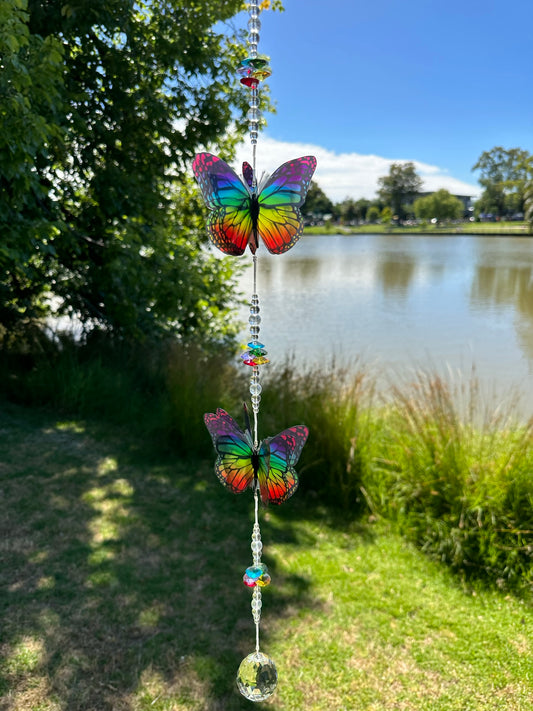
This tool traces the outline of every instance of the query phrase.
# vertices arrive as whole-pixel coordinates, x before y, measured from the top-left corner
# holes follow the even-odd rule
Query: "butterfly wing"
[[[257,232],[262,238],[268,250],[274,254],[282,254],[294,245],[303,232],[303,221],[299,208],[303,205],[316,167],[316,158],[312,156],[304,156],[287,162],[278,168],[270,177],[262,189],[258,198],[259,206],[259,215],[257,221]]]
[[[207,207],[210,211],[208,219],[208,227],[211,240],[215,246],[225,253],[237,256],[242,254],[245,250],[252,232],[252,219],[250,209],[251,197],[247,188],[230,166],[218,157],[208,153],[200,153],[195,156],[192,167]]]
[[[227,412],[219,408],[216,413],[208,413],[204,415],[204,421],[213,441],[218,456],[215,465],[215,472],[219,480],[234,493],[242,493],[254,482],[255,475],[252,457],[253,453],[251,438],[248,432],[243,432],[235,421]]]
[[[248,162],[244,161],[242,166],[244,179],[249,188],[252,188],[253,184],[253,168]]]
[[[267,438],[262,442],[259,452],[259,465],[257,474],[262,501],[266,504],[270,502],[280,504],[287,500],[296,490],[298,485],[298,477],[294,469],[308,436],[308,428],[302,425],[288,428],[272,438]]]

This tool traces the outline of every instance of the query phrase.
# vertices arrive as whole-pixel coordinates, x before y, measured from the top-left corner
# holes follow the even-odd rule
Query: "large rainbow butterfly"
[[[243,164],[244,183],[228,164],[218,157],[209,153],[201,153],[196,155],[192,165],[193,172],[199,184],[205,203],[210,211],[208,225],[211,241],[224,253],[237,256],[243,254],[248,243],[253,254],[259,246],[258,235],[262,238],[268,250],[275,255],[283,253],[294,245],[303,232],[303,220],[299,209],[304,203],[316,165],[315,156],[305,156],[283,163],[258,189],[254,186],[253,171],[248,163]]]
[[[294,469],[308,436],[308,428],[302,425],[293,426],[270,438],[265,438],[256,448],[253,441],[248,414],[245,406],[245,416],[246,428],[244,432],[229,414],[220,408],[214,413],[204,414],[204,420],[218,455],[215,465],[215,472],[220,481],[234,493],[241,493],[251,486],[254,491],[258,488],[264,505],[270,503],[281,504],[293,494],[298,485],[298,478]]]

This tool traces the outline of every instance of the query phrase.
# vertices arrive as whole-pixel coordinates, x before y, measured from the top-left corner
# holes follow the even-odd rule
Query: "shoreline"
[[[334,227],[320,226],[305,227],[303,235],[345,235],[362,234],[391,235],[450,236],[529,237],[533,237],[533,231],[529,230],[527,225],[503,228],[495,230],[487,229],[473,229],[469,226],[452,228],[453,227],[431,229],[426,227],[421,228],[405,227],[395,227],[375,225],[365,225],[356,227],[332,226]]]

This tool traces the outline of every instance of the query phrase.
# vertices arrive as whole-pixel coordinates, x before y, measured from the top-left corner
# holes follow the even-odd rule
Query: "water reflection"
[[[376,273],[377,281],[383,291],[387,295],[397,297],[406,297],[409,290],[410,285],[414,280],[416,272],[416,261],[409,255],[404,254],[400,259],[388,257],[378,260]]]
[[[533,266],[514,267],[478,265],[476,269],[471,292],[473,305],[482,309],[491,304],[497,306],[508,306],[519,311],[533,323]]]
[[[394,373],[425,363],[469,371],[473,361],[480,376],[504,388],[517,383],[533,402],[533,240],[528,238],[445,236],[352,235],[305,237],[289,252],[280,256],[259,254],[258,284],[262,310],[261,335],[275,361],[290,353],[317,362],[334,353],[348,359],[362,353],[370,361],[379,363],[380,371]],[[251,272],[243,274],[241,286],[245,293],[250,291]]]
[[[515,315],[513,319],[520,345],[529,358],[530,373],[533,369],[533,266],[514,266],[510,267],[489,265],[478,265],[472,285],[471,297],[473,306],[485,311],[491,305],[494,309],[508,310]]]

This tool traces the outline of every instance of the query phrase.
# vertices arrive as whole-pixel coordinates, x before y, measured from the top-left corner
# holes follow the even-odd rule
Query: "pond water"
[[[533,415],[533,239],[526,237],[429,236],[424,235],[325,235],[304,237],[285,255],[271,255],[263,248],[258,251],[258,291],[261,309],[261,341],[266,344],[273,366],[293,354],[296,363],[314,364],[330,361],[333,355],[344,364],[364,362],[377,376],[383,387],[417,369],[464,374],[468,380],[473,367],[485,390],[505,399],[509,391],[518,389],[522,396],[521,415]],[[252,260],[240,279],[240,287],[247,297],[252,290]],[[246,308],[241,315],[248,318]]]

